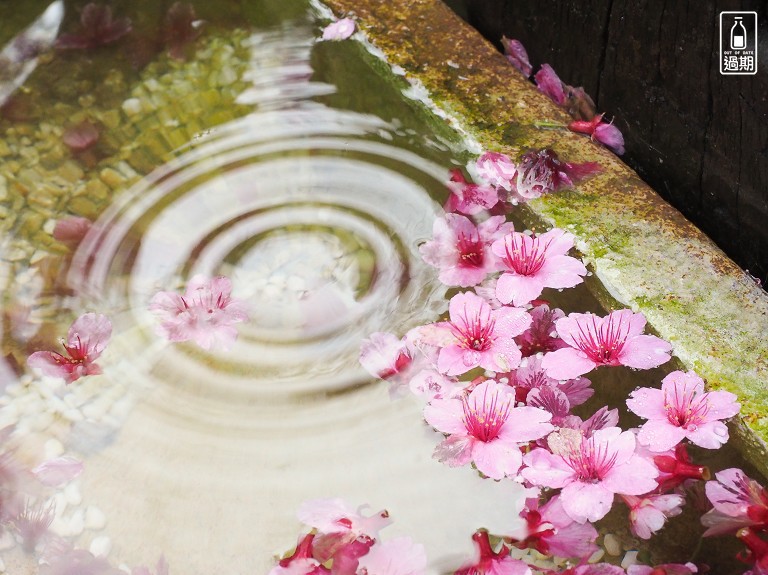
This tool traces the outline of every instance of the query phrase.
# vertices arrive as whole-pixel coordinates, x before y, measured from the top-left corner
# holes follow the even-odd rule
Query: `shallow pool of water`
[[[357,363],[360,340],[375,331],[398,332],[436,319],[446,308],[445,289],[419,256],[418,246],[431,236],[433,219],[441,210],[449,168],[464,165],[470,155],[455,132],[406,94],[418,93],[359,42],[317,42],[326,18],[304,2],[196,2],[201,33],[181,48],[184,58],[171,58],[165,12],[147,1],[113,4],[114,18],[130,17],[133,31],[111,45],[76,51],[44,50],[27,81],[8,97],[0,114],[0,181],[2,316],[0,427],[14,426],[2,449],[28,468],[65,453],[84,461],[84,473],[55,495],[53,532],[80,547],[106,552],[114,565],[151,565],[164,554],[174,573],[259,573],[295,542],[299,525],[294,512],[304,499],[335,497],[389,511],[394,520],[390,535],[405,534],[426,545],[433,570],[454,570],[472,550],[470,536],[476,528],[515,524],[521,494],[517,483],[485,481],[468,469],[451,469],[430,458],[439,436],[427,427],[414,400],[390,401],[385,385],[372,381]],[[148,302],[158,290],[179,290],[196,274],[231,277],[234,295],[248,302],[251,320],[238,326],[239,337],[230,351],[205,351],[191,343],[171,344],[159,335]],[[68,385],[26,367],[29,353],[57,347],[73,320],[85,311],[106,314],[114,324],[112,339],[99,362],[104,371]],[[22,10],[0,2],[0,42],[7,43],[47,8],[48,2],[28,2]],[[22,551],[7,531],[0,546],[8,573],[37,573],[37,555]],[[68,214],[94,221],[77,246],[53,239],[55,223]],[[96,144],[81,152],[63,143],[67,131],[87,121],[100,133]],[[83,2],[67,4],[61,31],[77,30]],[[569,311],[598,309],[585,290],[579,290]],[[619,386],[624,393],[641,382],[636,377]]]

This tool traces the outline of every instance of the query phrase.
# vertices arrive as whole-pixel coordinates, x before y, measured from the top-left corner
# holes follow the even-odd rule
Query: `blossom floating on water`
[[[521,358],[520,351],[512,338],[527,329],[531,322],[530,315],[522,309],[506,307],[494,310],[481,298],[473,293],[468,292],[455,295],[449,303],[450,322],[435,324],[436,328],[444,333],[446,340],[438,355],[438,370],[448,375],[461,375],[476,367],[498,372],[505,372],[514,369],[519,365]]]
[[[82,9],[80,21],[80,30],[76,33],[61,34],[56,41],[56,48],[64,50],[73,49],[91,49],[111,44],[132,31],[130,18],[113,19],[111,6],[89,3]]]
[[[28,364],[32,367],[41,369],[45,375],[64,378],[67,383],[71,383],[81,377],[88,375],[102,374],[102,370],[95,362],[103,352],[111,336],[112,325],[109,319],[104,315],[92,313],[86,313],[75,320],[69,330],[67,342],[63,344],[66,355],[50,351],[42,351],[34,352],[28,359]]]
[[[653,464],[635,454],[635,436],[629,431],[623,431],[618,427],[596,430],[590,438],[585,438],[579,431],[564,429],[550,435],[547,440],[551,451],[538,448],[525,455],[524,461],[527,466],[520,472],[524,478],[536,485],[553,488],[562,488],[561,497],[564,511],[576,522],[597,521],[606,515],[613,505],[614,494],[642,495],[656,489],[658,472]]]
[[[630,528],[633,534],[642,539],[648,539],[663,527],[667,518],[679,515],[682,511],[682,506],[685,501],[681,495],[673,494],[656,494],[639,497],[632,495],[623,495],[622,497],[629,509]]]
[[[499,201],[498,193],[493,187],[475,184],[467,181],[461,171],[457,169],[450,170],[451,176],[448,186],[451,194],[445,204],[444,208],[446,212],[458,212],[468,215],[474,215],[492,209]]]
[[[571,131],[588,134],[593,139],[612,149],[616,154],[621,155],[625,152],[623,135],[620,130],[612,123],[607,123],[602,121],[604,114],[597,114],[589,121],[575,121],[570,123],[568,127]]]
[[[231,281],[223,276],[211,278],[201,275],[196,275],[189,281],[184,295],[169,291],[160,291],[153,296],[149,308],[160,321],[159,330],[169,341],[179,342],[192,340],[204,349],[209,350],[218,346],[228,350],[238,336],[233,324],[248,320],[247,306],[244,301],[231,297]]]
[[[745,474],[740,468],[729,468],[715,474],[716,480],[707,482],[705,486],[706,496],[715,508],[702,516],[701,521],[708,528],[704,536],[720,535],[731,532],[743,527],[759,526],[764,529],[768,527],[768,491],[762,485]]]
[[[545,287],[558,289],[572,287],[582,282],[587,271],[584,265],[578,259],[565,255],[573,247],[574,235],[556,228],[543,234],[530,236],[523,233],[513,232],[494,242],[491,247],[492,252],[499,258],[502,274],[496,285],[496,296],[500,302],[517,306],[525,305],[538,297]]]
[[[481,283],[489,273],[497,268],[497,259],[490,250],[491,244],[513,230],[513,224],[506,222],[504,216],[493,216],[476,226],[469,218],[458,214],[446,214],[441,218],[436,218],[433,225],[433,238],[421,246],[419,250],[425,262],[440,270],[439,278],[442,283],[449,286],[468,287]]]
[[[532,571],[528,565],[524,562],[509,556],[509,548],[504,545],[498,551],[494,551],[491,545],[488,533],[484,531],[478,531],[472,536],[479,557],[476,562],[466,565],[455,571],[453,575],[531,575]]]
[[[343,18],[329,24],[323,29],[322,36],[322,40],[343,40],[348,38],[355,32],[356,26],[355,21],[350,18]]]
[[[671,449],[681,441],[687,439],[698,446],[711,449],[720,448],[728,439],[728,429],[722,421],[739,413],[740,406],[734,394],[724,391],[705,392],[703,380],[693,372],[676,371],[667,375],[662,381],[662,389],[642,388],[634,390],[626,402],[630,410],[648,421],[642,425],[637,437],[639,442],[653,451],[659,452]]]
[[[532,73],[532,69],[526,49],[520,41],[515,39],[509,39],[502,35],[501,43],[504,49],[504,53],[508,61],[516,68],[528,79]]]
[[[599,366],[615,366],[622,365],[639,369],[647,369],[661,365],[670,359],[671,345],[658,337],[642,334],[646,321],[642,313],[634,313],[629,309],[611,312],[608,316],[600,317],[590,313],[585,314],[573,313],[555,322],[557,333],[569,347],[550,352],[544,356],[543,365],[550,376],[556,379],[571,379],[586,373]]]
[[[553,430],[550,413],[533,407],[515,407],[514,389],[491,380],[478,384],[467,396],[460,399],[433,400],[424,410],[424,417],[431,426],[448,436],[435,450],[435,457],[453,467],[474,463],[481,473],[494,479],[501,479],[506,476],[515,476],[523,462],[519,445],[542,437]]]

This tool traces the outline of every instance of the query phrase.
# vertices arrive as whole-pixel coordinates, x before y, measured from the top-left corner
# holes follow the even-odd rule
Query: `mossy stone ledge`
[[[536,123],[544,121],[566,123],[571,119],[522,76],[495,48],[438,0],[326,0],[338,17],[353,15],[371,42],[386,55],[390,65],[402,67],[408,79],[422,83],[434,103],[485,149],[516,155],[528,147],[551,147],[570,162],[598,161],[606,171],[579,185],[578,189],[552,194],[521,207],[522,217],[529,226],[564,227],[577,235],[577,247],[597,278],[589,286],[607,308],[627,306],[644,313],[653,331],[673,344],[675,354],[685,368],[694,370],[706,380],[710,389],[721,389],[736,393],[742,406],[741,416],[732,423],[732,437],[747,459],[768,477],[768,295],[698,229],[642,182],[638,176],[609,151],[575,133],[537,128]]]

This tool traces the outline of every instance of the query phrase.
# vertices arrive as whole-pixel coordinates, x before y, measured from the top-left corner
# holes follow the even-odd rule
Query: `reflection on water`
[[[326,59],[341,48],[315,44],[316,27],[308,15],[304,24],[284,24],[270,30],[211,32],[200,41],[196,60],[151,65],[139,76],[108,71],[113,109],[98,94],[59,104],[53,95],[41,95],[23,119],[23,99],[2,125],[13,147],[0,155],[3,209],[19,216],[3,230],[3,380],[7,394],[0,399],[0,425],[16,425],[7,445],[28,465],[65,453],[84,459],[85,472],[56,498],[53,531],[87,549],[107,551],[114,564],[151,564],[164,553],[174,573],[255,573],[267,571],[274,556],[295,542],[295,510],[305,498],[340,496],[353,503],[388,509],[396,521],[389,536],[406,534],[425,544],[435,569],[451,568],[471,551],[470,533],[482,525],[507,530],[517,513],[519,486],[483,481],[469,470],[451,470],[430,458],[436,440],[411,401],[390,402],[383,385],[372,384],[356,362],[360,340],[373,331],[396,331],[433,320],[445,307],[444,290],[418,256],[417,245],[429,236],[453,156],[430,143],[425,127],[413,121],[329,107],[320,100],[334,98],[333,73],[312,70],[313,50]],[[235,296],[248,302],[252,320],[238,325],[239,339],[229,352],[203,351],[192,343],[170,344],[157,335],[147,303],[158,290],[180,290],[194,274],[230,276]],[[23,365],[28,352],[53,348],[76,316],[86,311],[108,314],[114,325],[113,339],[99,362],[105,372],[70,384],[33,374]],[[102,137],[90,157],[73,156],[57,141],[66,125],[85,119],[98,124]],[[95,220],[89,232],[72,252],[49,238],[56,219],[69,212]],[[9,543],[2,559],[19,573],[36,571],[34,560]],[[43,118],[34,111],[45,103],[62,114]],[[24,185],[21,201],[13,196]]]

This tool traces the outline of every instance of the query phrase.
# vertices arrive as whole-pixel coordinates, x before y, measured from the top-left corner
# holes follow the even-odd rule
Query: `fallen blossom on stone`
[[[579,431],[564,429],[549,435],[547,439],[550,450],[538,448],[525,455],[524,462],[526,466],[520,473],[525,479],[536,485],[553,488],[560,488],[563,508],[570,518],[577,522],[596,521],[604,517],[612,507],[615,494],[642,495],[651,491],[657,486],[655,478],[659,473],[653,465],[635,454],[635,437],[631,432],[615,427],[595,431],[590,438],[585,438]]]
[[[528,54],[523,45],[519,40],[506,38],[505,36],[502,36],[501,42],[504,49],[504,53],[508,61],[516,68],[527,78],[529,78],[532,72],[532,67],[529,60]]]
[[[547,353],[544,357],[542,364],[550,377],[557,379],[571,379],[584,374],[599,366],[615,366],[622,365],[638,369],[647,369],[661,365],[670,359],[671,345],[658,337],[642,334],[646,321],[642,313],[634,313],[628,309],[611,312],[608,316],[600,317],[593,314],[573,313],[555,322],[556,331],[568,347]]]
[[[514,181],[517,175],[517,169],[515,164],[507,155],[496,152],[485,152],[480,156],[476,162],[476,166],[478,174],[482,179],[495,188],[501,188],[509,192],[513,191]]]
[[[634,390],[626,401],[627,405],[632,412],[648,420],[641,428],[637,436],[639,442],[655,452],[668,451],[685,438],[701,448],[717,449],[728,441],[728,429],[722,421],[739,413],[740,406],[734,394],[724,391],[704,392],[704,381],[693,372],[676,371],[667,375],[662,381],[661,389],[649,388],[641,388]]]
[[[355,21],[350,18],[344,18],[328,24],[323,30],[322,35],[322,40],[343,40],[348,38],[355,32],[356,26]]]
[[[103,373],[101,369],[95,362],[103,352],[111,336],[112,325],[109,319],[104,315],[92,313],[86,313],[75,320],[69,330],[67,342],[63,344],[66,355],[50,351],[42,351],[34,352],[28,359],[28,366],[41,369],[45,375],[62,378],[69,384],[83,376]]]
[[[587,271],[582,262],[565,254],[573,247],[574,235],[556,228],[543,234],[530,236],[523,233],[513,232],[494,242],[491,247],[491,251],[499,260],[502,273],[496,284],[496,295],[500,302],[517,306],[525,305],[538,297],[545,287],[559,289],[572,287],[581,283]]]
[[[571,186],[589,176],[600,172],[603,168],[596,162],[575,163],[562,161],[553,150],[546,148],[539,150],[531,150],[522,155],[517,166],[517,175],[512,196],[522,202],[537,198],[566,186]]]
[[[491,251],[491,244],[514,229],[512,223],[506,223],[504,216],[494,216],[477,225],[464,215],[448,213],[441,218],[436,218],[433,227],[433,238],[421,246],[419,250],[425,262],[440,270],[439,280],[447,286],[470,287],[482,282],[490,272],[495,271],[497,264],[497,259]]]
[[[506,476],[514,476],[520,468],[522,457],[519,445],[542,437],[554,429],[550,423],[551,413],[531,407],[514,407],[514,391],[510,387],[491,380],[479,384],[466,396],[459,399],[434,400],[424,410],[425,420],[437,430],[448,435],[435,450],[435,457],[453,467],[474,463],[481,473],[494,479],[500,479]]]
[[[244,301],[231,297],[231,282],[228,278],[221,276],[210,279],[202,275],[196,275],[189,281],[184,295],[169,291],[161,291],[155,294],[151,300],[149,308],[159,320],[158,332],[170,341],[177,342],[193,340],[204,349],[208,350],[218,346],[228,349],[237,338],[237,332],[233,324],[248,320],[247,307]]]
[[[588,121],[576,121],[569,123],[568,128],[573,131],[590,135],[591,139],[599,142],[609,148],[613,150],[616,154],[621,155],[625,152],[623,135],[619,129],[612,123],[607,123],[602,121],[604,114],[598,114]]]
[[[550,98],[553,102],[559,106],[565,105],[567,101],[567,97],[564,89],[564,85],[552,67],[548,64],[543,64],[540,70],[535,74],[534,79],[539,90]]]
[[[467,181],[459,169],[450,170],[451,176],[448,188],[451,193],[444,206],[445,212],[457,212],[468,215],[474,215],[489,210],[495,206],[499,202],[498,192],[493,187],[476,184]]]

